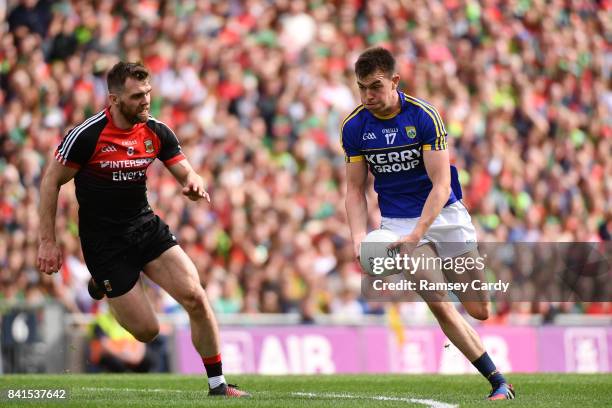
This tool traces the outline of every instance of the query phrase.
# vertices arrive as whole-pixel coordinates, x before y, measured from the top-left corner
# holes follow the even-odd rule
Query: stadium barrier
[[[403,342],[399,345],[397,336],[388,326],[364,326],[226,327],[222,331],[222,353],[224,357],[224,370],[230,373],[253,373],[277,375],[293,374],[338,373],[442,373],[446,374],[477,373],[474,368],[446,338],[438,327],[412,327],[404,329]],[[498,367],[504,372],[574,372],[579,373],[610,372],[612,365],[612,327],[506,326],[481,326],[476,328]],[[182,373],[196,373],[202,370],[198,357],[191,346],[189,328],[181,328],[177,332],[178,371]]]
[[[384,316],[367,316],[357,319],[344,319],[333,316],[317,316],[317,324],[301,325],[299,315],[242,315],[220,315],[224,371],[229,374],[252,373],[276,375],[326,373],[470,373],[476,371],[448,341],[434,322],[406,322],[401,335],[387,324]],[[573,372],[577,373],[612,372],[612,328],[610,316],[560,315],[555,320],[569,325],[540,325],[538,317],[513,319],[527,324],[491,325],[477,325],[476,329],[499,367],[505,372]],[[36,307],[14,306],[1,308],[1,336],[2,362],[0,372],[41,372],[54,373],[87,371],[87,328],[94,316],[65,314],[60,305],[51,303]],[[170,371],[187,374],[202,372],[202,364],[192,345],[187,315],[183,313],[159,316],[167,335]]]
[[[60,304],[52,302],[47,304],[35,306],[30,306],[23,304],[7,305],[0,304],[0,347],[1,351],[0,372],[40,373],[53,372],[63,372],[65,364],[66,332],[64,322],[66,322],[64,309]]]

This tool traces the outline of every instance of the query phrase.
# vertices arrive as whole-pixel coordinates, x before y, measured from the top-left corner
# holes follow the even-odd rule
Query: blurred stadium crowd
[[[370,45],[384,45],[396,54],[403,90],[436,105],[445,121],[454,163],[459,167],[465,198],[482,241],[609,241],[612,228],[612,114],[611,1],[563,0],[350,0],[346,1],[300,0],[61,1],[5,0],[0,2],[0,294],[5,300],[24,299],[34,304],[50,296],[60,299],[70,311],[90,312],[93,306],[85,288],[89,275],[81,257],[77,227],[77,207],[71,184],[62,187],[56,228],[64,249],[64,267],[55,277],[40,276],[36,271],[38,187],[45,164],[66,131],[106,105],[105,72],[118,60],[143,61],[153,74],[152,114],[174,129],[190,161],[209,187],[212,205],[196,205],[182,197],[170,173],[158,163],[148,172],[149,202],[169,224],[197,266],[215,309],[220,313],[282,313],[299,311],[307,322],[319,313],[358,317],[367,313],[385,313],[382,306],[360,300],[360,271],[353,258],[344,206],[344,164],[338,129],[343,117],[359,104],[352,68],[357,55]],[[497,309],[498,315],[509,311],[546,312],[549,306],[516,304]],[[171,313],[178,305],[152,288],[159,310]],[[601,307],[565,304],[566,310],[601,311]],[[372,228],[377,225],[375,196],[369,196]]]

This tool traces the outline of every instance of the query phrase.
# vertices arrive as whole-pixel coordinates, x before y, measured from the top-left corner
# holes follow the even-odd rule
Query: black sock
[[[474,361],[472,363],[478,370],[491,384],[493,388],[497,388],[501,384],[506,382],[504,376],[497,370],[495,365],[486,351],[484,354]]]
[[[222,368],[221,354],[215,356],[206,358],[202,358],[205,368],[207,375],[209,378],[223,375]]]

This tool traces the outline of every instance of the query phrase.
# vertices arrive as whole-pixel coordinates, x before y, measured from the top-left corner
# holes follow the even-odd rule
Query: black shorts
[[[165,222],[155,214],[154,218],[128,233],[119,234],[110,232],[106,233],[82,233],[80,239],[85,262],[96,284],[105,291],[106,296],[110,298],[121,296],[133,288],[137,282],[145,265],[158,257],[165,251],[178,243]]]

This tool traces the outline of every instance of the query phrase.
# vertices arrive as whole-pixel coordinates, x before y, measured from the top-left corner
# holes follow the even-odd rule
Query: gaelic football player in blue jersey
[[[405,254],[453,259],[478,257],[476,233],[469,214],[461,201],[461,191],[456,170],[450,165],[444,124],[437,110],[425,101],[412,97],[398,89],[399,77],[395,69],[395,60],[390,52],[382,48],[372,48],[361,54],[354,66],[362,103],[343,121],[341,131],[342,145],[345,152],[347,177],[346,209],[356,257],[360,254],[360,244],[367,232],[367,207],[365,191],[368,169],[374,175],[374,188],[377,194],[382,218],[381,228],[390,229],[402,237],[394,244]],[[496,368],[476,332],[455,308],[445,293],[417,291],[427,303],[448,338],[492,385],[489,400],[512,399],[515,395],[513,388]],[[457,294],[469,314],[478,320],[487,320],[489,313],[487,296],[476,299]],[[454,278],[465,279],[468,273]]]

